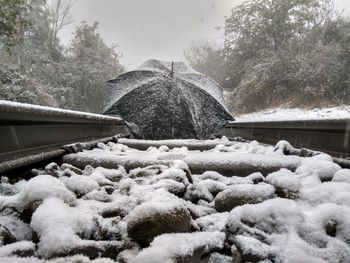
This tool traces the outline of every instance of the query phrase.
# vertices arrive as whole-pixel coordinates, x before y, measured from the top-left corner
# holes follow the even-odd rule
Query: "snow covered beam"
[[[293,171],[300,165],[301,158],[297,156],[288,156],[275,154],[271,155],[227,152],[201,152],[185,151],[177,153],[165,153],[145,151],[137,151],[129,153],[115,153],[107,151],[92,150],[94,151],[87,151],[74,154],[65,155],[62,161],[71,164],[82,169],[87,165],[95,167],[115,168],[119,165],[124,166],[126,170],[153,165],[162,164],[166,165],[170,164],[175,160],[182,160],[188,165],[192,174],[201,174],[207,171],[215,171],[226,176],[246,176],[256,171],[266,174],[276,171],[282,168],[286,168]]]

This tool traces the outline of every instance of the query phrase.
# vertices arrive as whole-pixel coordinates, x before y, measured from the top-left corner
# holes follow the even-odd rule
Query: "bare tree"
[[[58,43],[58,34],[62,29],[65,26],[73,22],[73,18],[71,14],[71,9],[73,4],[73,0],[52,0],[48,2],[47,8],[49,13],[50,33],[49,45],[50,49],[56,48]]]
[[[225,70],[224,72],[225,60],[223,50],[217,42],[205,40],[199,40],[191,42],[188,48],[183,51],[185,57],[190,66],[196,70],[202,73],[211,77],[224,86],[225,78]]]

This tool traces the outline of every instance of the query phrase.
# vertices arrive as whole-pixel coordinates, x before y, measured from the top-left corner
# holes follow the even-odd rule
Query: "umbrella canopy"
[[[182,62],[176,62],[174,63],[155,60],[149,60],[135,70],[123,74],[114,79],[108,81],[108,89],[104,115],[120,115],[128,122],[134,123],[138,126],[142,133],[144,138],[149,139],[194,138],[202,139],[210,137],[228,121],[235,120],[224,105],[223,93],[221,88],[215,81],[204,75],[195,71]]]

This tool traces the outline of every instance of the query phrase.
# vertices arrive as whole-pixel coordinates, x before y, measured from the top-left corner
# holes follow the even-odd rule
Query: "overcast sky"
[[[75,27],[83,21],[87,21],[90,24],[98,20],[99,24],[99,31],[103,39],[110,45],[114,43],[119,46],[118,50],[123,53],[122,63],[129,69],[135,68],[146,60],[154,58],[171,61],[184,60],[183,49],[187,47],[191,41],[201,39],[219,39],[224,31],[216,29],[224,26],[224,17],[229,15],[231,9],[242,0],[76,0],[72,9],[74,22],[63,29],[60,35],[61,40],[65,44],[69,43]],[[350,15],[350,0],[335,0],[336,8],[341,9],[345,9],[346,13]]]

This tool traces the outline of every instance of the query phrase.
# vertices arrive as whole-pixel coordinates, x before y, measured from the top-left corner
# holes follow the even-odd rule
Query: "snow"
[[[218,249],[223,247],[224,242],[225,238],[225,234],[221,232],[201,232],[197,233],[175,234],[166,234],[156,237],[151,244],[149,248],[143,249],[136,257],[133,262],[147,263],[148,262],[157,263],[172,262],[176,262],[183,261],[187,257],[191,256],[196,250],[204,248],[204,250],[209,251],[214,249]]]
[[[177,212],[178,210],[185,211],[188,213],[187,210],[181,202],[177,198],[173,197],[166,192],[162,189],[157,190],[153,193],[154,197],[148,201],[144,202],[135,208],[126,216],[125,220],[130,223],[154,215],[155,213],[159,213],[164,214]]]
[[[326,154],[319,154],[313,157],[288,156],[281,150],[274,151],[274,147],[262,145],[255,142],[233,142],[229,145],[214,145],[212,149],[202,151],[158,146],[143,152],[124,145],[111,143],[100,145],[95,149],[72,155],[83,159],[87,156],[103,160],[124,158],[124,163],[114,162],[105,168],[88,161],[78,168],[68,159],[61,165],[51,163],[44,168],[35,170],[36,177],[21,179],[17,183],[4,177],[0,180],[0,237],[3,242],[0,246],[0,262],[127,262],[179,262],[207,260],[219,261],[237,257],[229,254],[230,248],[245,262],[255,261],[266,262],[314,262],[347,263],[350,256],[350,169],[343,169],[333,162],[332,157]],[[250,172],[241,173],[239,177],[236,172],[230,172],[229,177],[220,172],[208,169],[216,166],[242,165],[255,164]],[[139,234],[152,233],[145,242],[131,232],[133,226],[140,226]],[[261,166],[274,164],[275,170],[260,173]],[[156,218],[160,229],[156,234],[155,226],[143,227]],[[139,160],[140,167],[126,168],[132,160]],[[203,168],[203,172],[194,172],[194,161]],[[217,201],[229,205],[220,210]],[[284,149],[290,143],[284,142],[277,148]],[[16,239],[5,239],[8,232]]]
[[[240,245],[239,246],[243,254],[250,254],[263,258],[268,258],[273,252],[271,251],[271,247],[257,239],[247,236],[241,235],[237,235],[235,238],[235,242]]]
[[[65,185],[57,179],[51,176],[47,175],[39,175],[29,180],[23,187],[18,194],[11,196],[0,196],[0,203],[1,207],[9,206],[10,207],[14,207],[20,212],[27,208],[36,202],[41,202],[45,199],[51,197],[56,197],[70,204],[74,204],[76,200],[75,195],[65,187]]]
[[[289,192],[294,192],[294,193],[298,192],[301,187],[301,183],[299,178],[292,172],[286,169],[282,169],[278,171],[270,174],[266,177],[266,182],[270,183],[271,184],[277,188],[279,188]]]
[[[236,120],[240,122],[246,122],[269,121],[296,120],[309,120],[332,119],[350,119],[350,105],[345,105],[343,106],[327,108],[316,108],[311,110],[296,108],[282,108],[270,109],[254,113],[247,114],[236,116]]]
[[[203,174],[199,175],[198,175],[193,179],[196,181],[201,181],[208,180],[217,181],[220,183],[226,184],[226,185],[245,184],[253,184],[253,182],[251,179],[250,175],[246,177],[236,177],[238,176],[227,177],[222,175],[217,172],[213,171],[205,171]]]
[[[271,174],[266,178],[267,182],[282,178],[287,179],[282,186],[292,191],[300,191],[299,195],[295,196],[296,201],[280,198],[270,199],[258,204],[251,205],[247,204],[236,208],[231,211],[227,222],[227,226],[231,233],[235,234],[234,241],[245,254],[253,254],[263,258],[273,257],[279,262],[346,262],[350,255],[350,248],[347,244],[350,237],[349,225],[350,211],[349,195],[350,189],[347,184],[332,182],[321,183],[320,180],[317,185],[304,184],[303,181],[315,175],[300,176],[284,170]],[[335,222],[336,229],[335,236],[331,233],[326,233],[326,225],[330,222]],[[289,185],[289,177],[293,178]]]
[[[337,182],[345,182],[350,183],[350,169],[341,169],[337,171],[334,175],[332,181]]]
[[[21,220],[12,214],[7,214],[9,215],[4,215],[0,217],[0,225],[6,227],[14,237],[16,240],[20,240],[22,241],[27,240],[31,240],[32,238],[32,230],[29,225],[30,224],[25,223]]]
[[[96,182],[99,186],[111,185],[115,184],[112,181],[105,177],[105,175],[101,172],[94,172],[90,174],[88,178],[91,179]]]
[[[335,204],[350,206],[350,185],[346,183],[332,182],[325,182],[323,183],[316,184],[312,187],[303,187],[300,191],[300,199],[301,199],[312,205],[316,205],[321,204],[326,202],[337,203]]]
[[[337,164],[332,161],[328,160],[324,160],[319,157],[319,155],[303,161],[301,166],[299,166],[296,170],[296,174],[301,175],[312,174],[318,176],[321,181],[331,181],[335,172],[336,172],[342,168]]]
[[[0,260],[2,256],[3,257],[7,257],[10,256],[15,255],[16,251],[22,251],[35,250],[35,245],[33,242],[29,241],[21,241],[19,242],[18,242],[0,247]]]
[[[177,162],[170,168],[163,171],[162,172],[162,173],[153,177],[154,181],[155,180],[172,179],[173,180],[181,183],[185,185],[183,186],[188,186],[190,182],[186,175],[186,173],[184,170],[188,169],[187,165],[184,162],[182,165],[182,162]],[[174,168],[177,167],[183,167],[182,169],[180,168]]]
[[[9,257],[5,256],[6,257],[1,257],[2,262],[7,263],[43,263],[43,261],[38,259],[34,257],[32,257],[22,258],[13,256]]]
[[[73,192],[80,195],[83,195],[95,190],[99,189],[99,186],[97,182],[89,177],[81,175],[74,175],[64,180],[64,182],[67,188],[68,189]]]
[[[91,228],[91,225],[87,227],[87,220],[73,208],[71,208],[60,200],[55,198],[50,198],[43,203],[35,212],[32,217],[31,226],[34,231],[39,235],[40,239],[38,246],[38,251],[41,256],[48,258],[52,257],[58,251],[62,251],[69,250],[74,243],[80,244],[81,240],[76,233],[83,232],[85,227]]]
[[[273,197],[275,190],[275,188],[271,185],[264,183],[260,183],[256,185],[248,184],[240,184],[228,187],[227,189],[223,191],[218,194],[217,199],[224,199],[228,198],[232,199],[241,198],[250,198],[256,200],[256,202],[259,202],[269,198]]]
[[[282,140],[278,142],[275,147],[275,150],[280,151],[283,153],[287,153],[291,151],[293,148],[290,143],[284,140]]]
[[[211,232],[218,231],[223,231],[225,230],[226,222],[228,218],[229,214],[229,212],[224,212],[222,213],[216,213],[209,215],[203,216],[199,218],[195,221],[198,225],[202,231],[207,231]]]

